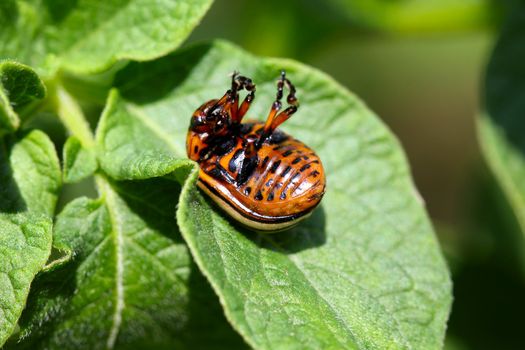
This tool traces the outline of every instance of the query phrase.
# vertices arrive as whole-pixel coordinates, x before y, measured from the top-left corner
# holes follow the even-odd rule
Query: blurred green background
[[[468,0],[284,0],[249,1],[237,0],[217,0],[186,45],[203,40],[221,38],[229,40],[258,55],[292,58],[323,70],[363,99],[397,135],[407,154],[416,184],[425,201],[450,267],[454,283],[454,303],[447,332],[446,349],[525,349],[525,340],[522,334],[522,319],[525,314],[525,285],[523,239],[511,211],[484,163],[476,138],[475,118],[483,103],[479,99],[483,85],[484,68],[498,34],[506,9],[506,1]]]

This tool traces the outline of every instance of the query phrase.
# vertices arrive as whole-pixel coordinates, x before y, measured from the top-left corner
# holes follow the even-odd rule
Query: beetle
[[[326,182],[324,170],[320,158],[308,146],[277,128],[297,111],[299,106],[295,87],[287,77],[285,71],[281,71],[281,75],[277,82],[277,94],[265,123],[254,121],[241,123],[255,97],[256,86],[251,79],[233,72],[231,86],[220,99],[213,99],[202,104],[192,115],[186,143],[188,157],[199,164],[199,178],[197,184],[221,208],[242,224],[257,231],[280,231],[291,227],[311,214],[312,210],[319,204],[325,192]],[[289,91],[286,100],[288,107],[282,110],[282,101],[285,87]],[[241,104],[238,93],[245,89],[247,93]]]

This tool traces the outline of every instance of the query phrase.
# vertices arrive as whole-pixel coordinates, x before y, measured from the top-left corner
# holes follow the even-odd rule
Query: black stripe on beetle
[[[319,175],[319,172],[316,170],[313,171],[307,176],[311,176],[315,178],[316,177]]]
[[[212,168],[209,172],[211,176],[218,179],[222,179],[228,182],[229,183],[234,183],[235,180],[231,174],[217,162],[214,168]]]
[[[287,173],[292,169],[291,166],[287,166],[284,170],[280,175],[282,177],[286,176]]]
[[[312,166],[310,164],[306,164],[302,166],[299,171],[302,172],[303,172]]]
[[[273,162],[271,169],[270,167],[270,171],[271,173],[275,173],[281,162],[281,160],[277,160],[274,164]]]
[[[228,166],[228,170],[229,168],[230,172],[236,172],[239,166],[240,159],[241,153],[242,155],[244,151],[242,149],[238,149],[234,154],[230,160]]]
[[[258,158],[259,157],[256,156],[249,158],[244,158],[242,165],[237,177],[237,185],[242,186],[252,175],[257,166],[258,162]]]

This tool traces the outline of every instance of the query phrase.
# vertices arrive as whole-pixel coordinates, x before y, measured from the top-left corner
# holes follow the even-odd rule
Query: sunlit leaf
[[[0,299],[0,347],[13,331],[24,308],[32,280],[45,264],[51,251],[52,231],[52,219],[60,185],[60,171],[54,147],[46,135],[36,130],[17,137],[13,135],[0,138]]]
[[[64,167],[64,181],[68,183],[77,182],[92,175],[97,170],[97,165],[96,156],[94,150],[85,148],[82,146],[80,141],[75,136],[71,136],[64,145],[63,157]]]
[[[153,2],[145,0],[107,0],[102,3],[97,0],[64,1],[60,0],[39,1],[33,0],[3,0],[0,6],[0,22],[2,26],[0,33],[0,57],[9,57],[39,68],[42,72],[51,73],[58,67],[79,73],[89,73],[105,69],[118,60],[126,59],[146,60],[161,56],[175,49],[189,34],[199,21],[211,4],[212,0],[162,0]]]
[[[112,93],[97,132],[100,166],[110,175],[121,180],[166,175],[180,177],[181,172],[188,173],[188,166],[181,166],[185,154],[185,139],[191,113],[205,101],[222,96],[229,84],[229,73],[237,69],[257,82],[257,98],[246,118],[265,118],[275,94],[275,80],[283,67],[297,87],[301,106],[300,111],[284,124],[283,129],[313,147],[323,159],[328,179],[327,192],[322,204],[310,218],[292,230],[271,236],[253,233],[236,225],[199,192],[194,184],[195,172],[185,182],[177,214],[180,230],[201,270],[208,278],[220,299],[228,319],[236,330],[255,348],[302,348],[441,349],[451,298],[451,286],[447,270],[420,199],[411,181],[406,161],[398,143],[381,122],[355,97],[324,74],[292,61],[254,57],[227,43],[219,42],[209,45],[201,45],[153,62],[130,65],[119,74],[116,81],[120,94]]]
[[[98,176],[97,183],[102,196],[97,199],[79,198],[67,205],[58,217],[54,234],[54,246],[72,258],[37,279],[31,293],[28,308],[21,319],[22,341],[17,347],[24,348],[100,349],[105,348],[190,348],[194,344],[207,348],[228,348],[242,344],[223,319],[218,304],[214,301],[209,287],[191,261],[187,248],[183,243],[173,218],[180,186],[175,182],[163,179],[154,179],[131,182],[113,182]]]

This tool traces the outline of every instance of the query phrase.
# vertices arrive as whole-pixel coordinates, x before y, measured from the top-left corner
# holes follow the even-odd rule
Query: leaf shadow
[[[487,68],[485,83],[485,103],[489,117],[494,124],[498,126],[504,134],[507,141],[525,157],[525,139],[524,135],[525,127],[525,66],[522,62],[525,58],[525,28],[522,23],[525,19],[525,5],[521,4],[511,16],[505,26],[501,36],[497,43]]]
[[[22,212],[27,210],[27,205],[17,184],[14,175],[10,159],[12,151],[12,148],[15,142],[14,137],[10,136],[0,138],[0,212],[7,213],[15,213]]]
[[[249,348],[240,335],[236,333],[224,315],[224,312],[215,293],[206,279],[192,259],[190,266],[190,274],[188,284],[189,295],[188,308],[188,320],[185,328],[183,332],[183,343],[189,347],[197,349],[247,349]]]
[[[192,259],[189,268],[188,287],[187,320],[183,328],[178,336],[180,341],[188,348],[207,349],[241,349],[248,348],[240,336],[235,332],[226,319],[221,306],[216,296],[208,282]],[[175,211],[182,186],[177,182],[167,178],[158,177],[144,180],[112,181],[111,185],[125,202],[128,208],[145,221],[147,225],[176,244],[185,244],[179,231],[175,219]],[[137,344],[132,345],[137,349]]]
[[[63,21],[70,13],[72,11],[77,7],[78,0],[46,0],[42,3],[46,8],[47,12],[52,20],[56,23]]]
[[[294,254],[302,251],[319,247],[325,244],[326,240],[326,217],[323,205],[321,204],[312,212],[311,216],[303,220],[295,226],[289,229],[273,233],[265,233],[253,231],[241,226],[236,223],[234,224],[240,231],[245,233],[245,236],[262,249],[266,249],[285,254]]]
[[[183,50],[155,60],[147,62],[134,62],[130,63],[116,74],[115,79],[114,86],[118,88],[123,98],[130,100],[139,105],[151,103],[155,101],[161,100],[183,82],[187,79],[193,68],[197,63],[204,58],[213,45],[195,45],[192,50]],[[189,62],[192,64],[181,65],[180,62]]]
[[[177,244],[183,243],[183,239],[178,231],[175,221],[175,212],[181,190],[181,186],[176,182],[165,178],[159,177],[141,180],[111,181],[111,185],[125,202],[127,206],[132,212],[145,221],[146,225],[154,230],[158,233],[172,240]]]
[[[16,24],[17,21],[19,16],[19,11],[18,6],[15,0],[2,0],[4,1],[0,1],[0,18],[4,21],[6,21],[1,24],[6,25],[12,25]]]
[[[462,340],[465,349],[487,350],[498,349],[521,349],[523,345],[522,316],[525,312],[525,285],[523,257],[524,249],[524,238],[518,221],[497,181],[484,170],[474,179],[470,201],[468,222],[463,229],[465,235],[462,239],[460,260],[453,259],[454,304],[447,328],[447,335]]]
[[[80,259],[74,259],[62,265],[58,266],[51,271],[39,273],[36,277],[31,286],[27,301],[26,307],[23,311],[18,323],[23,332],[12,336],[7,344],[6,348],[11,349],[31,349],[44,347],[43,340],[48,338],[50,334],[53,334],[58,324],[53,320],[62,318],[69,310],[66,308],[59,307],[59,305],[68,303],[74,296],[77,290],[76,277],[78,268],[81,263]]]

